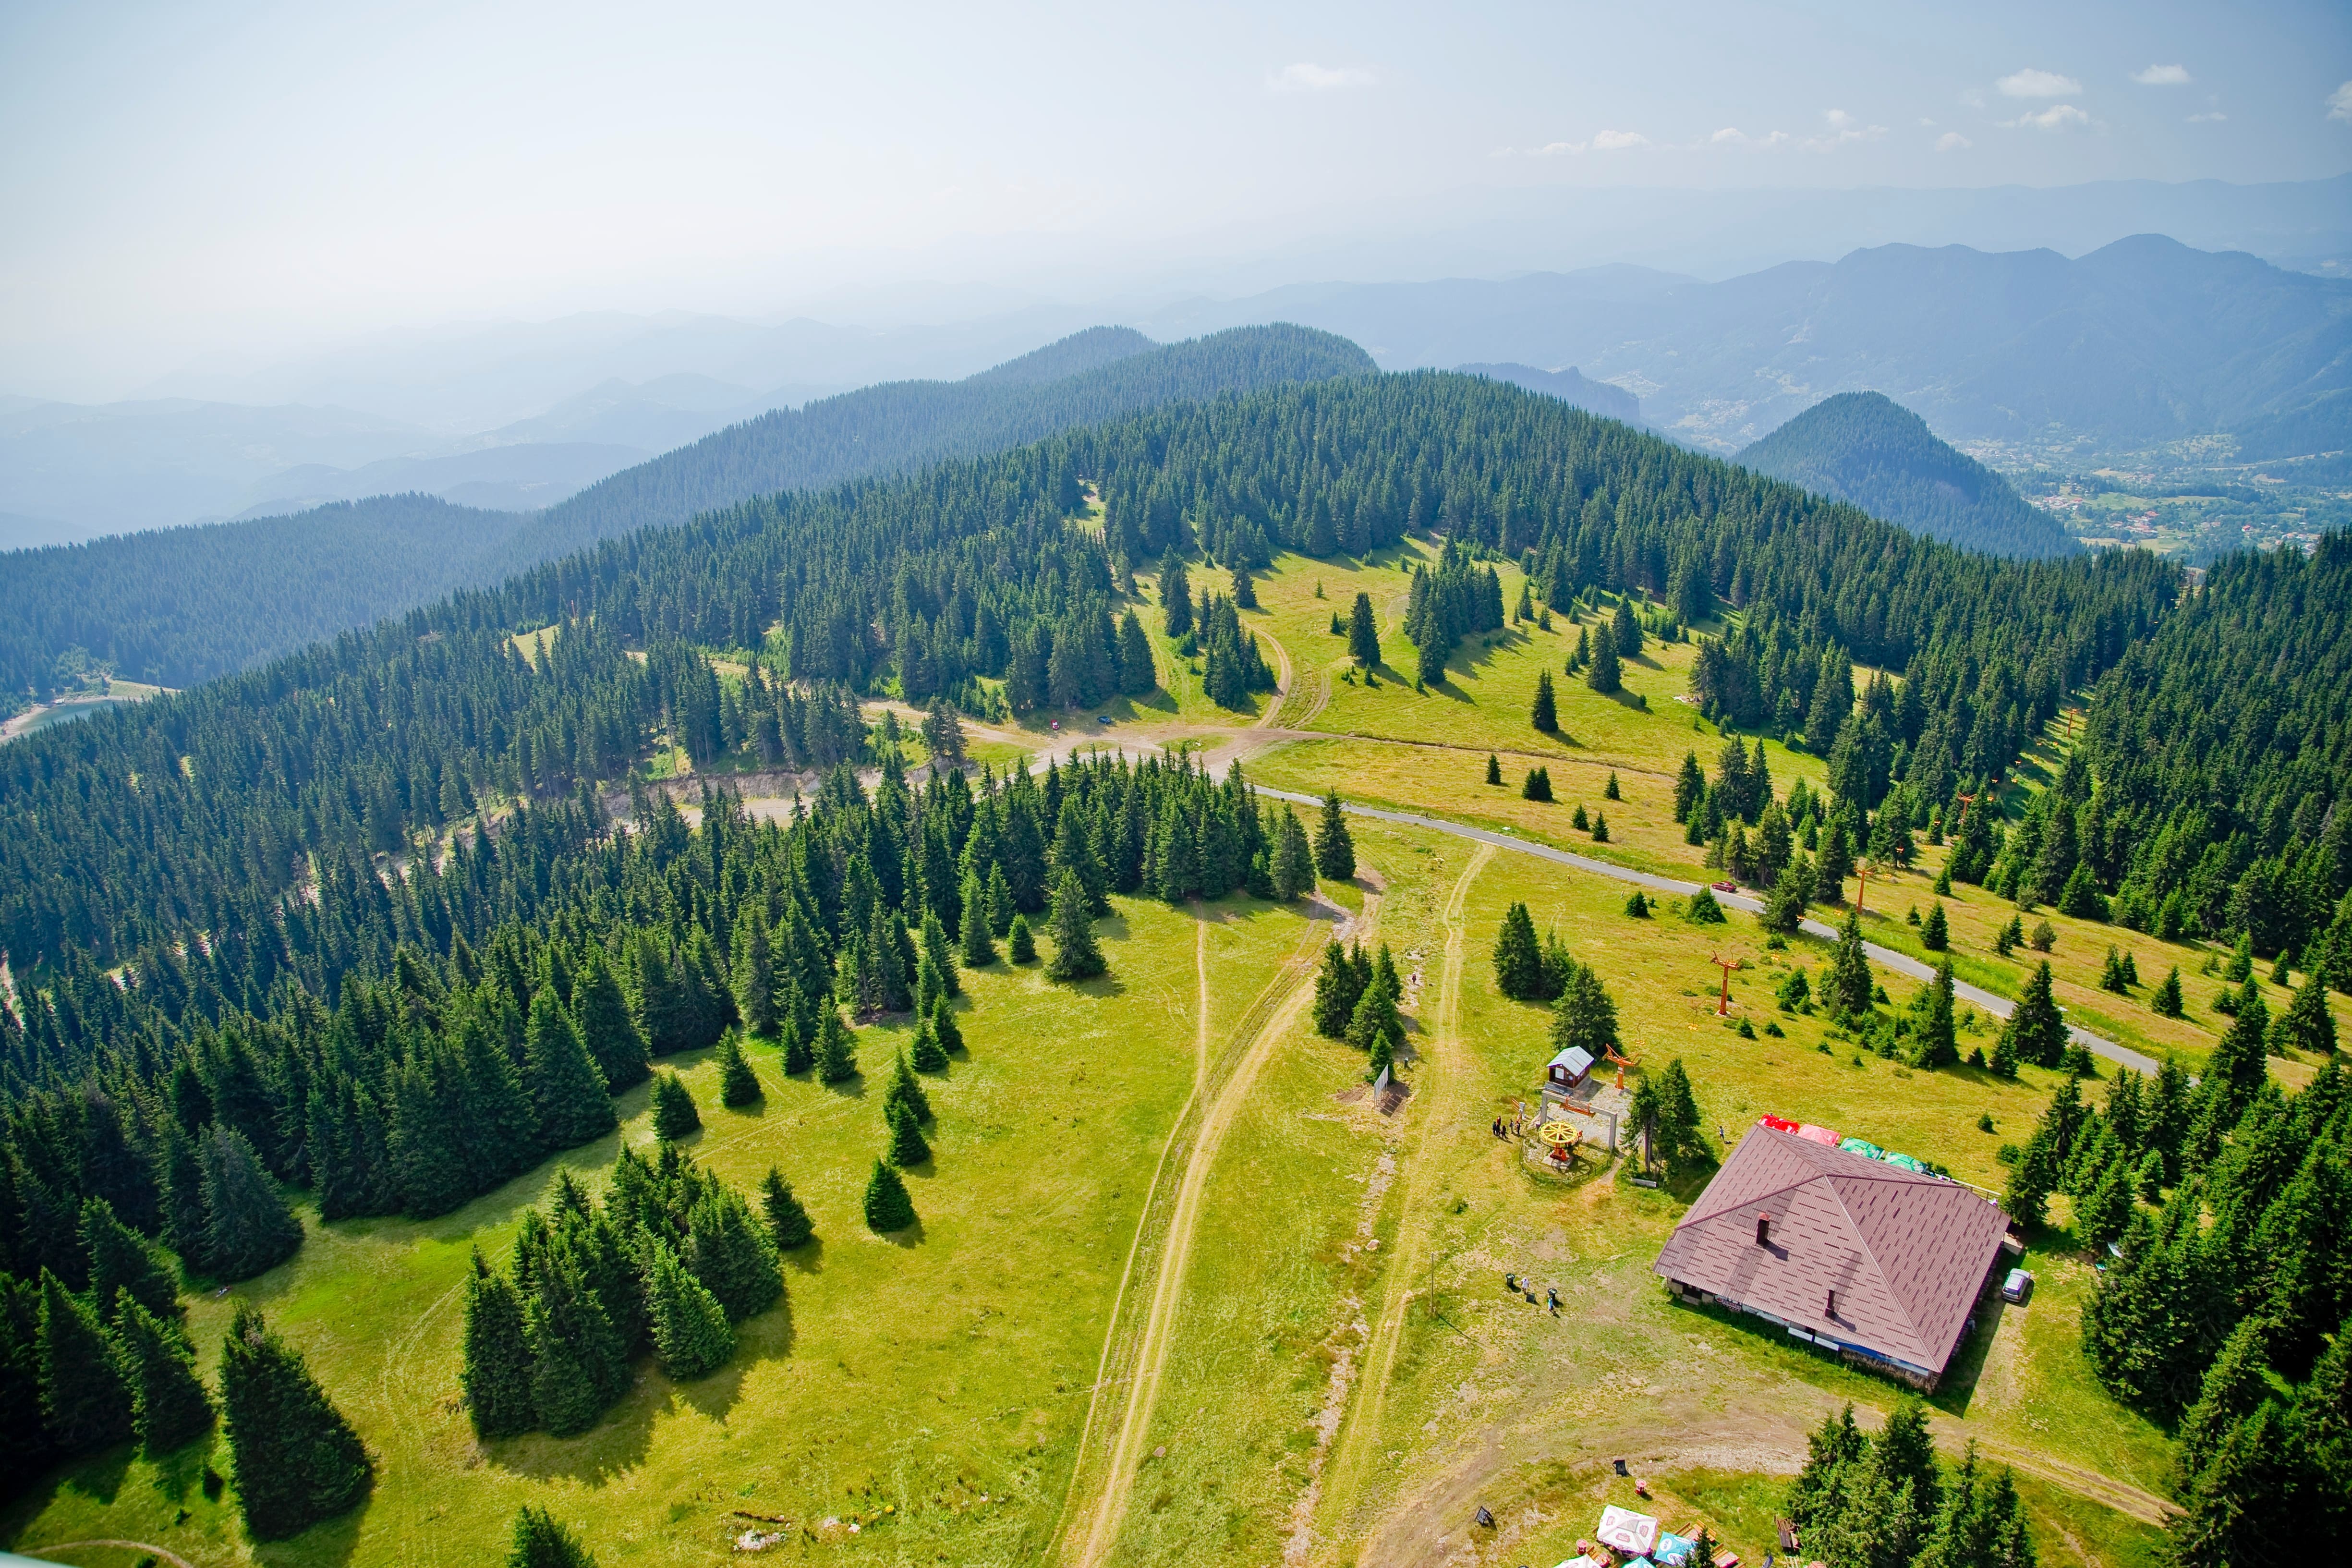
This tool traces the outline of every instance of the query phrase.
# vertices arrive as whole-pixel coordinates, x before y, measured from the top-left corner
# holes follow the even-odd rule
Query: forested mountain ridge
[[[1483,375],[1550,395],[1592,413],[1630,423],[1640,423],[1640,404],[1638,396],[1620,386],[1585,377],[1576,366],[1559,371],[1546,371],[1519,363],[1463,364],[1456,368],[1463,374]]]
[[[1839,393],[1814,405],[1738,453],[1735,460],[1743,466],[1853,504],[1876,516],[1965,548],[2016,557],[2071,554],[2082,549],[2048,513],[2027,504],[2005,479],[1938,439],[1917,416],[1878,392]]]
[[[1177,398],[1207,396],[1288,380],[1370,372],[1371,362],[1351,344],[1321,332],[1281,326],[1234,330],[1160,347],[1125,329],[1096,328],[959,383],[906,382],[873,387],[740,425],[618,475],[542,514],[488,513],[420,497],[379,498],[298,514],[0,554],[0,692],[46,691],[58,654],[79,646],[127,677],[186,688],[430,601],[464,585],[487,584],[604,537],[773,492],[907,467],[936,457],[976,455]]]

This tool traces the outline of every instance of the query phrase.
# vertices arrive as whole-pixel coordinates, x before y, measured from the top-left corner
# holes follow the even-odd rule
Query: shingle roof
[[[1938,1373],[1946,1367],[2007,1226],[1999,1208],[1962,1186],[1758,1125],[1749,1131],[1680,1224],[1655,1264],[1655,1272],[1844,1343]],[[1757,1244],[1758,1215],[1769,1215],[1769,1245]],[[1836,1318],[1826,1311],[1831,1289],[1836,1290]]]

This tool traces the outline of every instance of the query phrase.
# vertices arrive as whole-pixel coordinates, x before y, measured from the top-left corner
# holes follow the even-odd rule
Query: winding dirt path
[[[1421,1126],[1402,1172],[1398,1243],[1390,1264],[1391,1282],[1382,1311],[1368,1342],[1354,1406],[1349,1415],[1317,1511],[1336,1527],[1362,1489],[1364,1472],[1380,1430],[1415,1279],[1425,1270],[1433,1239],[1433,1226],[1421,1222],[1441,1151],[1461,1129],[1460,1102],[1468,1075],[1458,1026],[1465,954],[1466,896],[1475,880],[1495,854],[1493,846],[1479,845],[1454,885],[1443,915],[1446,939],[1430,1057],[1419,1068],[1414,1107],[1427,1095],[1426,1110],[1415,1110]],[[1328,1527],[1320,1532],[1328,1542],[1336,1532]]]
[[[1249,1043],[1216,1090],[1192,1142],[1159,1252],[1150,1304],[1139,1324],[1122,1327],[1115,1312],[1097,1386],[1097,1397],[1110,1365],[1128,1357],[1122,1336],[1132,1335],[1132,1366],[1125,1405],[1100,1471],[1099,1492],[1088,1505],[1083,1526],[1063,1543],[1062,1559],[1081,1568],[1096,1568],[1108,1558],[1123,1523],[1185,1294],[1184,1282],[1208,1183],[1226,1133],[1276,1047],[1306,1006],[1320,942],[1316,922],[1309,922],[1298,947],[1260,994],[1233,1033]],[[1381,894],[1368,890],[1362,913],[1340,928],[1355,940],[1368,939],[1376,930]],[[1198,962],[1201,991],[1198,1046],[1205,1060],[1209,1042],[1207,969],[1204,947]],[[1078,1497],[1080,1477],[1074,1475],[1068,1497]],[[1082,1440],[1078,1467],[1085,1468],[1087,1445]],[[1139,1241],[1149,1220],[1139,1224]]]
[[[37,1552],[58,1552],[81,1548],[114,1548],[148,1553],[177,1568],[194,1568],[189,1561],[163,1547],[150,1543],[118,1539],[92,1539],[23,1548],[23,1556]]]

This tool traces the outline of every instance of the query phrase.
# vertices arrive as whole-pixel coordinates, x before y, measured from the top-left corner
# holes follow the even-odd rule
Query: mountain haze
[[[1961,547],[2019,558],[2075,554],[2081,548],[2048,513],[2026,503],[2005,479],[1936,437],[1923,419],[1879,393],[1840,393],[1816,405],[1737,455],[1741,466],[1856,506],[1874,516]]]
[[[1480,363],[1455,367],[1463,374],[1481,375],[1549,395],[1591,412],[1629,423],[1640,424],[1640,399],[1622,387],[1587,378],[1574,366],[1554,372],[1517,363]]]

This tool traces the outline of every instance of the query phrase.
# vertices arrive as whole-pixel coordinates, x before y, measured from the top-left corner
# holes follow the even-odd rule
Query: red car
[[[1727,879],[1715,882],[1711,886],[1714,891],[1727,893],[1737,893],[1738,889],[1736,883]]]

